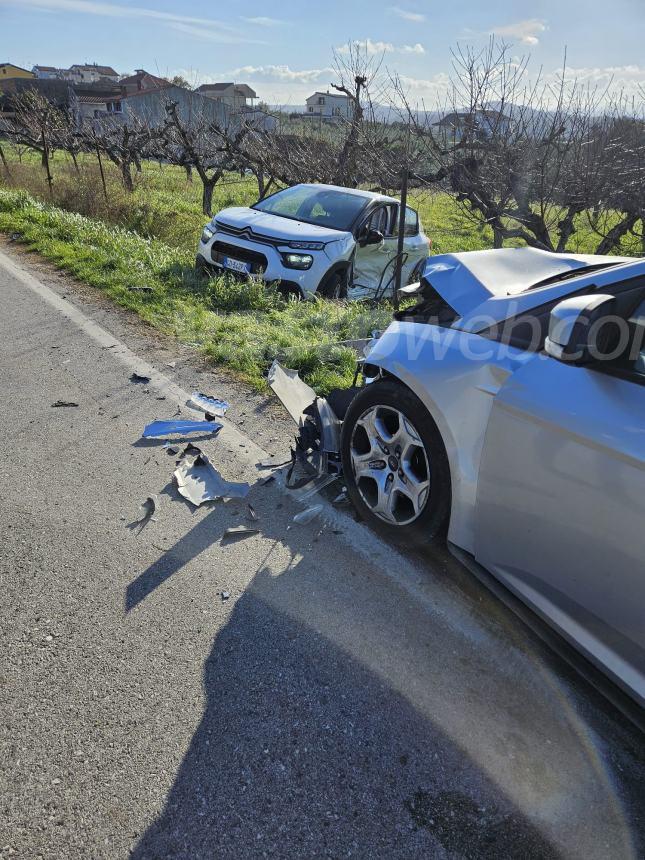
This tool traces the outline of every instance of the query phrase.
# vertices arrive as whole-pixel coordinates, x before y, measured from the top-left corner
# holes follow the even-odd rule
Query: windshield
[[[368,202],[367,198],[358,195],[316,186],[297,185],[279,192],[255,204],[252,208],[261,211],[311,224],[343,231],[349,231],[358,215]]]

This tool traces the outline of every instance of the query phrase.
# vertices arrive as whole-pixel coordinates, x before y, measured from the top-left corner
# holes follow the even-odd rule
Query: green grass
[[[209,219],[201,213],[201,184],[197,176],[190,183],[181,168],[144,161],[141,173],[134,173],[135,191],[129,196],[122,188],[118,171],[110,162],[103,163],[108,185],[108,201],[104,199],[96,158],[90,154],[79,155],[80,174],[76,173],[67,154],[60,152],[53,158],[54,194],[53,202],[62,208],[132,230],[145,237],[159,239],[171,246],[190,252],[194,251],[201,227]],[[493,240],[492,231],[467,215],[452,196],[444,192],[412,190],[410,203],[418,209],[425,230],[432,240],[434,254],[490,248]],[[25,152],[19,161],[16,149],[4,144],[12,175],[9,179],[0,171],[0,184],[29,191],[35,198],[49,202],[50,198],[38,154]],[[213,212],[234,205],[248,205],[257,199],[257,186],[254,178],[228,173],[216,187],[213,196]],[[568,250],[580,253],[593,253],[599,239],[590,228],[585,215],[577,220],[577,230],[570,239]],[[627,236],[616,253],[636,254],[642,251],[639,237]],[[553,212],[554,227],[559,213]],[[519,240],[508,244],[523,244]]]
[[[19,152],[4,143],[11,173],[8,178],[0,167],[0,230],[20,234],[29,246],[81,280],[97,288],[153,326],[201,349],[212,361],[226,367],[256,387],[263,387],[266,369],[275,357],[294,368],[320,393],[351,381],[355,363],[354,351],[335,345],[340,341],[368,336],[373,329],[386,326],[392,315],[387,304],[375,310],[360,304],[285,302],[278,294],[257,284],[243,284],[223,278],[199,279],[193,269],[196,242],[207,217],[201,213],[201,184],[196,176],[190,183],[182,169],[152,162],[143,163],[141,173],[135,173],[135,192],[124,192],[116,166],[104,163],[108,194],[104,196],[96,158],[90,154],[79,155],[80,172],[76,172],[67,153],[57,153],[52,162],[55,194],[51,200],[37,153]],[[492,231],[474,222],[447,193],[411,193],[411,202],[419,211],[426,233],[432,238],[434,254],[492,247]],[[234,205],[247,205],[257,198],[255,179],[229,173],[214,189],[213,211]],[[568,249],[591,254],[596,239],[582,216]],[[639,253],[641,240],[631,236],[620,249],[623,253]],[[151,286],[152,292],[131,291],[136,286]]]
[[[101,290],[119,305],[133,311],[152,326],[187,343],[193,344],[214,362],[225,367],[258,389],[266,387],[265,374],[274,357],[298,371],[322,395],[337,386],[350,385],[357,360],[353,351],[337,342],[369,336],[372,330],[386,326],[392,315],[388,305],[373,309],[358,303],[306,302],[288,301],[259,284],[239,282],[222,278],[204,279],[195,275],[193,250],[182,250],[155,239],[147,239],[135,233],[46,204],[21,191],[0,189],[0,231],[19,234],[25,244],[80,280]],[[151,291],[136,291],[137,287],[151,287]]]

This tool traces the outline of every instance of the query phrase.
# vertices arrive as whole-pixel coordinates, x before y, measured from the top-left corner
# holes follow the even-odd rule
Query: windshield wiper
[[[576,277],[618,265],[623,261],[618,261],[614,262],[593,264],[574,269],[567,270],[544,279],[534,284],[527,288],[523,292],[562,282]]]

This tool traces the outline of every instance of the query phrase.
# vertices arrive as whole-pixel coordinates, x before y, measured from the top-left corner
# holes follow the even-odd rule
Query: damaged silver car
[[[411,545],[445,535],[452,551],[473,568],[487,571],[628,692],[642,706],[645,702],[645,380],[645,261],[630,258],[559,254],[524,248],[441,255],[428,260],[420,286],[401,291],[416,303],[395,314],[393,323],[372,345],[360,367],[363,386],[300,405],[301,453],[316,469],[341,472],[350,497],[363,519],[397,541]]]

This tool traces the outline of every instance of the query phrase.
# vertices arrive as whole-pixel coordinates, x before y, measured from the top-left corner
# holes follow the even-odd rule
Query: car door
[[[352,291],[350,295],[355,298],[359,296],[372,296],[376,294],[380,286],[384,286],[392,276],[397,249],[397,239],[394,233],[398,209],[394,204],[384,204],[376,207],[358,227],[356,235],[359,239],[356,249],[353,266]],[[360,237],[372,229],[383,234],[383,239],[380,243],[361,246]]]
[[[404,225],[404,242],[403,247],[406,257],[404,263],[402,275],[402,285],[406,285],[414,273],[419,271],[421,263],[427,259],[429,250],[427,238],[421,232],[418,213],[410,207],[406,205]],[[398,236],[398,215],[395,231],[395,235]]]
[[[482,449],[475,519],[475,558],[550,622],[645,704],[645,354],[641,353],[619,372],[597,366],[575,367],[539,354],[508,378],[495,397]]]

